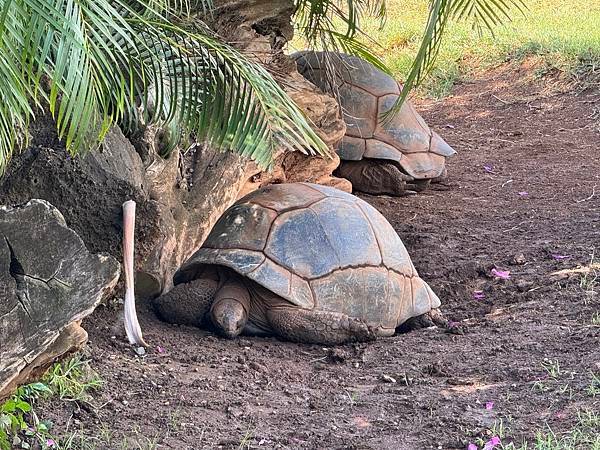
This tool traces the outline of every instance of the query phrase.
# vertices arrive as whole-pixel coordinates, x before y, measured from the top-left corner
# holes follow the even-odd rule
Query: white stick
[[[135,303],[134,284],[134,241],[135,215],[136,203],[130,199],[123,204],[123,259],[125,278],[125,283],[124,322],[127,336],[130,343],[143,346],[147,346],[143,339],[141,329],[138,321]]]

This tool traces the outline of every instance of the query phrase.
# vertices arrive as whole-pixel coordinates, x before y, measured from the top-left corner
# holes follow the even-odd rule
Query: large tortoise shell
[[[390,224],[376,209],[357,197],[330,187],[306,183],[292,183],[267,186],[244,197],[226,211],[216,224],[204,244],[181,268],[174,276],[175,285],[201,277],[206,265],[226,266],[254,281],[301,308],[342,312],[386,329],[392,329],[409,318],[424,313],[439,305],[439,299],[418,275],[402,242]]]
[[[328,78],[326,71],[327,64],[324,52],[299,52],[292,55],[301,74],[324,91],[337,91],[347,128],[346,134],[337,150],[341,160],[360,160],[364,158],[375,158],[395,161],[410,175],[417,179],[428,179],[440,176],[444,170],[446,158],[456,153],[439,135],[430,129],[423,119],[409,102],[405,102],[397,115],[389,122],[383,123],[380,117],[391,108],[400,94],[401,86],[396,80],[367,62],[356,57],[338,53],[327,52],[328,63],[336,68]]]

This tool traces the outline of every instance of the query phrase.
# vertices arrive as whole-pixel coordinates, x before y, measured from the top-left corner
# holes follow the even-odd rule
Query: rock
[[[87,341],[88,334],[77,322],[72,322],[63,329],[55,340],[42,353],[29,363],[11,380],[5,386],[0,388],[0,401],[11,394],[18,386],[26,383],[30,380],[34,380],[38,379],[43,375],[47,368],[59,358],[63,358],[67,355],[82,349]],[[0,384],[2,383],[0,378]]]
[[[27,380],[29,376],[42,370],[56,358],[70,351],[80,348],[87,338],[85,331],[77,323],[91,313],[102,299],[111,293],[118,280],[120,271],[118,262],[110,256],[91,254],[86,248],[81,238],[67,226],[61,213],[47,201],[35,199],[21,207],[0,207],[0,341],[3,345],[0,360],[0,398],[6,397],[13,388]]]
[[[526,263],[527,261],[525,256],[523,253],[519,253],[513,257],[513,263],[516,265],[522,265]]]
[[[39,198],[59,207],[67,223],[83,240],[87,248],[94,253],[108,253],[121,260],[122,220],[122,202],[131,199],[136,200],[138,220],[136,224],[136,253],[139,260],[144,260],[152,253],[155,243],[160,237],[160,212],[156,203],[151,201],[144,181],[145,173],[141,158],[119,129],[115,128],[110,131],[105,142],[99,149],[89,152],[83,157],[70,157],[65,150],[53,144],[49,147],[37,142],[37,135],[33,136],[31,146],[12,159],[5,175],[0,181],[0,198],[3,205],[21,205],[34,198]],[[47,123],[43,131],[35,130],[41,134],[50,134],[55,124]]]

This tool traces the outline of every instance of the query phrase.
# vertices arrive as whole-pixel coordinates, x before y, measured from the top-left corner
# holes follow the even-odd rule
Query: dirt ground
[[[600,397],[589,394],[593,374],[600,374],[600,297],[593,273],[562,278],[550,275],[554,271],[589,264],[595,251],[600,252],[600,91],[568,92],[552,80],[535,80],[529,67],[503,66],[455,87],[452,95],[440,102],[425,101],[418,104],[424,118],[460,153],[449,162],[449,181],[410,198],[364,197],[386,216],[403,239],[418,270],[442,299],[444,313],[466,331],[456,335],[434,327],[370,343],[329,349],[319,346],[290,344],[273,339],[247,338],[229,342],[202,330],[161,324],[149,311],[142,311],[141,323],[151,350],[140,358],[124,342],[118,310],[102,306],[84,325],[90,333],[89,356],[106,384],[93,396],[96,409],[71,403],[44,405],[37,414],[53,419],[56,430],[80,431],[97,448],[235,449],[239,448],[332,449],[465,449],[468,443],[498,434],[504,443],[532,440],[536,431],[548,426],[557,432],[571,429],[581,411],[600,411]],[[510,271],[510,280],[496,280],[489,274],[492,268]],[[483,291],[484,299],[474,299],[474,291]]]

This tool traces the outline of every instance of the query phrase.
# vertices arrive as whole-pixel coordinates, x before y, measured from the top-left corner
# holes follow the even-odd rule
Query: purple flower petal
[[[555,254],[551,254],[552,258],[558,261],[559,261],[571,258],[571,255],[565,255]]]
[[[493,166],[489,164],[487,164],[483,166],[483,169],[488,173],[494,173],[493,168]]]
[[[528,192],[524,191],[520,191],[522,192],[518,192],[518,195],[524,197],[524,196],[528,196],[529,195]]]
[[[467,450],[478,450],[478,449],[477,445],[473,444],[474,443],[469,443],[467,447]]]
[[[164,353],[165,351],[165,349],[163,347],[159,346],[157,346],[156,349],[158,353]]]
[[[501,442],[500,438],[497,436],[493,436],[490,440],[485,443],[483,450],[493,450],[496,446],[500,444]]]
[[[473,298],[477,300],[480,300],[485,298],[485,294],[480,290],[478,290],[473,292]]]
[[[52,439],[47,439],[46,444],[47,447],[54,447],[56,444],[56,442]]]
[[[491,274],[495,277],[501,279],[506,279],[504,280],[510,279],[510,271],[501,270],[494,268],[491,270]]]
[[[493,401],[489,401],[485,403],[485,409],[488,410],[492,410],[494,406],[494,402]]]

